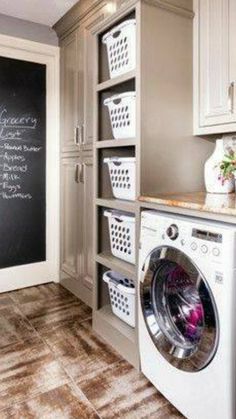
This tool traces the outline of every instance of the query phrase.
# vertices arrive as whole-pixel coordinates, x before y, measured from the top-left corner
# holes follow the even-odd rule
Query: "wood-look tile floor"
[[[105,418],[109,419],[114,418],[141,419],[145,418],[162,419],[179,419],[184,417],[150,384],[146,378],[125,361],[109,346],[93,333],[91,325],[91,309],[58,284],[50,284],[29,288],[0,295],[0,419],[14,418],[67,419],[73,418],[86,419]]]

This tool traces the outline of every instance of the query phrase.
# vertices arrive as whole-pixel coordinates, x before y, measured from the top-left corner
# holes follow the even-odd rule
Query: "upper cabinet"
[[[236,32],[236,0],[194,0],[195,17],[194,20],[194,135],[231,132],[236,131],[236,50],[235,46]]]
[[[84,93],[86,76],[85,65],[85,47],[84,30],[83,26],[81,26],[62,41],[61,50],[61,94],[62,118],[61,122],[62,140],[61,150],[63,153],[68,152],[79,152],[84,148],[85,138],[85,122],[84,118],[85,108],[85,91]]]
[[[61,51],[61,133],[61,153],[88,151],[92,150],[93,138],[93,96],[94,74],[95,65],[94,40],[92,33],[93,26],[101,21],[110,13],[106,3],[100,5],[100,8],[90,16],[89,14],[73,32],[66,36],[60,41]]]
[[[77,147],[76,143],[78,140],[78,134],[77,130],[78,122],[78,104],[77,85],[78,81],[77,58],[77,33],[73,33],[64,39],[61,45],[61,151],[64,152],[76,151]]]
[[[94,37],[92,33],[94,26],[100,22],[102,22],[108,13],[107,7],[103,6],[95,15],[89,17],[83,25],[84,52],[84,75],[85,73],[84,82],[84,121],[83,144],[83,149],[87,150],[91,148],[94,140],[94,117],[93,113],[94,87],[94,80],[95,76],[94,72],[96,68],[96,61],[95,46]]]

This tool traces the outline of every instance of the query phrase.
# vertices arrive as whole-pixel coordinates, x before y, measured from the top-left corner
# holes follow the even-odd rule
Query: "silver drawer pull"
[[[84,124],[80,125],[79,124],[78,135],[78,143],[80,146],[84,144]]]
[[[76,183],[80,183],[80,170],[81,164],[77,164],[79,163],[75,164],[75,181]]]
[[[82,183],[84,183],[84,164],[83,162],[80,166],[80,176],[79,176],[81,184]]]
[[[234,113],[234,104],[235,88],[235,81],[232,81],[229,86],[228,92],[229,98],[229,111],[232,113]]]
[[[79,129],[80,128],[76,127],[74,129],[74,143],[77,147],[79,144]]]
[[[82,138],[82,144],[84,144],[85,140],[85,134],[84,136],[85,131],[84,128],[84,124],[82,124],[81,128],[82,134],[81,132]]]

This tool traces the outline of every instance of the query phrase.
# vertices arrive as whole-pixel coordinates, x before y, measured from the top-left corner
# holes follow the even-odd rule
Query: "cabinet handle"
[[[75,127],[74,130],[74,143],[77,147],[79,144],[79,138],[78,131],[79,131],[78,127]]]
[[[80,183],[80,175],[79,175],[81,168],[80,170],[81,165],[77,163],[75,166],[75,181],[76,183]]]
[[[235,89],[235,81],[232,81],[229,86],[229,111],[232,113],[234,113],[234,105]]]
[[[80,146],[84,144],[84,125],[82,124],[83,125],[79,125],[79,136],[78,134],[79,139],[78,141]]]
[[[84,183],[84,168],[85,164],[83,162],[80,166],[80,182],[83,183]]]
[[[81,127],[81,143],[84,144],[84,124],[82,124]]]

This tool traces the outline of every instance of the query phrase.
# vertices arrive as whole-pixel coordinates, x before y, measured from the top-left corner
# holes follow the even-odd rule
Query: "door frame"
[[[60,52],[59,47],[49,45],[14,37],[4,35],[0,35],[0,56],[32,62],[46,65],[46,107],[47,111],[46,118],[46,209],[46,261],[32,264],[0,269],[0,292],[4,292],[12,290],[41,284],[49,282],[59,282],[59,249],[60,245],[59,222],[59,201],[60,147],[60,136],[59,119],[60,99],[59,94],[60,90],[59,75]]]

